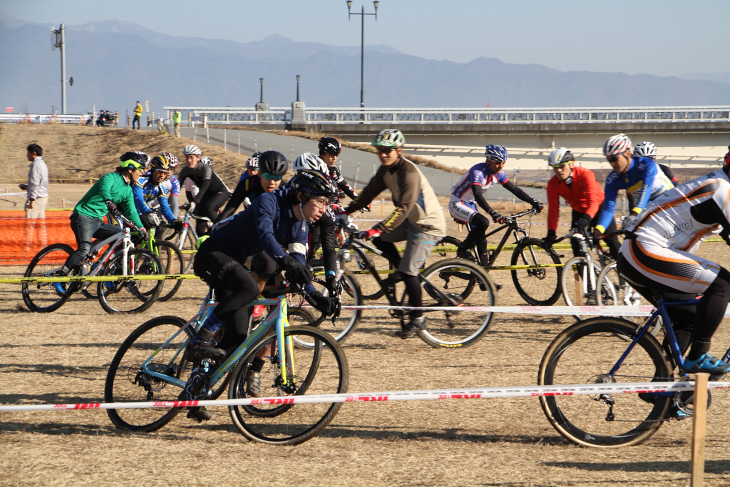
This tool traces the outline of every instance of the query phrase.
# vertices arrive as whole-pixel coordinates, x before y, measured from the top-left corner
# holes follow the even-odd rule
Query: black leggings
[[[219,192],[217,193],[206,193],[196,207],[194,214],[197,216],[201,216],[209,218],[214,223],[218,217],[218,211],[226,202],[230,196],[230,194],[226,192]],[[208,233],[208,222],[204,220],[196,220],[196,232],[199,237]]]
[[[481,255],[486,255],[487,247],[485,236],[490,223],[486,217],[480,213],[475,213],[469,223],[471,227],[467,236],[463,242],[463,248],[467,250],[471,249],[475,244],[478,250]]]
[[[245,338],[248,330],[249,312],[246,304],[254,300],[259,293],[258,284],[248,270],[235,259],[225,254],[217,244],[208,238],[201,246],[196,255],[194,263],[194,273],[215,290],[218,304],[213,314],[225,323],[225,330],[219,347],[224,349],[237,347]]]

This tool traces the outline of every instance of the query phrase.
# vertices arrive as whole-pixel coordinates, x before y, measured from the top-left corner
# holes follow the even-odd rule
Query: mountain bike
[[[184,226],[179,230],[175,230],[170,234],[163,237],[163,240],[172,242],[180,250],[184,257],[184,269],[183,273],[188,273],[192,270],[195,254],[197,251],[197,244],[198,236],[195,230],[195,225],[191,223],[191,219],[203,220],[209,222],[210,218],[194,215],[187,211],[189,204],[179,206],[186,211],[182,221]]]
[[[86,292],[89,287],[96,287],[96,297],[104,310],[109,313],[132,313],[141,312],[149,308],[159,296],[164,284],[163,280],[123,280],[92,282],[84,279],[88,277],[101,276],[132,276],[161,274],[165,272],[159,257],[147,250],[136,248],[132,241],[131,229],[137,230],[136,226],[119,213],[116,216],[123,231],[105,239],[94,241],[89,253],[71,273],[67,282],[58,283],[33,281],[22,282],[21,292],[25,303],[32,312],[52,312],[61,307],[76,290]],[[25,278],[51,278],[60,276],[60,270],[74,250],[71,246],[64,244],[53,244],[40,251],[31,261],[24,274]]]
[[[529,238],[525,229],[531,222],[521,222],[517,219],[524,216],[538,214],[535,208],[506,217],[503,225],[488,233],[485,239],[503,230],[507,229],[497,247],[488,251],[488,261],[485,262],[476,248],[464,249],[462,241],[457,238],[450,236],[444,237],[437,245],[435,251],[447,258],[456,257],[457,251],[461,250],[466,259],[474,261],[488,271],[505,268],[510,269],[513,282],[518,293],[528,304],[536,306],[548,306],[554,304],[560,296],[560,287],[561,265],[559,257],[550,246],[546,246],[541,239]],[[497,259],[511,234],[514,238],[515,244],[509,267],[494,266]]]
[[[541,362],[538,377],[538,385],[597,384],[612,384],[646,382],[669,382],[689,379],[683,370],[684,362],[667,311],[668,307],[696,305],[699,299],[665,300],[661,293],[656,293],[657,305],[651,316],[638,328],[634,323],[617,317],[597,317],[578,322],[558,335],[546,350]],[[692,416],[693,397],[691,392],[663,392],[636,394],[618,392],[594,395],[546,396],[540,398],[542,409],[553,427],[565,438],[580,445],[599,447],[612,447],[636,445],[651,437],[664,422]],[[650,331],[661,316],[666,334],[666,345],[660,344]],[[722,359],[730,358],[730,349]]]
[[[156,239],[155,236],[159,230],[172,227],[168,225],[162,225],[150,230],[148,239],[142,241],[139,247],[148,250],[158,256],[165,270],[165,274],[185,274],[185,261],[182,253],[175,243],[160,239]],[[182,283],[182,279],[178,279],[171,282],[171,289],[167,292],[161,294],[158,300],[164,302],[173,297],[179,289]]]
[[[462,312],[439,309],[443,307],[466,306],[494,306],[496,291],[493,283],[487,273],[478,264],[462,259],[455,258],[441,260],[429,266],[418,275],[423,291],[424,312],[428,319],[428,329],[417,332],[420,338],[433,347],[445,347],[449,348],[464,347],[474,344],[488,329],[492,319],[492,312]],[[351,233],[338,253],[340,268],[352,258],[352,253],[358,255],[366,271],[372,275],[377,285],[387,299],[389,305],[396,308],[387,310],[391,316],[399,319],[402,327],[408,317],[408,312],[398,308],[407,307],[407,295],[404,289],[398,293],[397,286],[402,279],[401,273],[394,272],[384,280],[368,255],[374,255],[389,262],[390,267],[397,268],[398,262],[395,257],[386,255],[380,250],[357,238],[356,233]],[[354,330],[354,325],[343,334],[342,339]]]
[[[251,302],[248,306],[261,305],[271,306],[271,311],[262,322],[255,324],[252,319],[247,339],[219,366],[208,359],[197,362],[188,361],[186,352],[192,339],[216,305],[213,293],[209,292],[198,313],[189,321],[170,316],[159,317],[144,323],[128,337],[118,350],[110,366],[105,383],[105,402],[165,401],[213,399],[219,396],[228,384],[228,398],[269,397],[251,406],[229,406],[229,414],[237,430],[249,440],[272,444],[289,445],[301,443],[318,434],[332,421],[342,403],[316,404],[295,404],[285,398],[307,395],[343,393],[347,391],[349,376],[348,364],[343,351],[334,339],[324,332],[310,326],[290,326],[290,320],[311,322],[312,318],[305,310],[288,308],[285,293],[298,291],[286,285],[265,291],[266,298]],[[110,420],[120,429],[141,432],[155,431],[168,423],[181,411],[179,407],[162,408],[107,410]],[[252,393],[248,386],[254,374],[252,363],[256,357],[265,361],[260,373],[261,394]],[[313,343],[312,349],[294,347],[295,340]]]

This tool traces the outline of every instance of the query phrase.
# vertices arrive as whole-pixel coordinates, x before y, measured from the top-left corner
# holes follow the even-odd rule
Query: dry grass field
[[[150,482],[165,485],[490,485],[525,486],[624,485],[686,485],[689,481],[691,421],[669,422],[643,445],[606,451],[577,447],[562,438],[547,422],[536,398],[345,404],[324,433],[296,447],[276,447],[247,442],[233,427],[226,408],[215,408],[213,420],[199,425],[181,414],[157,433],[130,434],[116,429],[101,410],[1,413],[0,418],[0,485],[139,485]],[[4,332],[0,341],[0,404],[101,402],[107,369],[120,343],[142,322],[161,315],[193,316],[206,290],[199,281],[185,281],[179,294],[169,303],[157,303],[142,315],[110,316],[97,303],[76,295],[55,313],[39,314],[24,311],[18,285],[0,284],[0,308]],[[550,341],[573,321],[570,317],[502,315],[495,317],[490,332],[472,347],[459,350],[431,348],[418,338],[403,340],[391,336],[398,325],[383,312],[367,312],[344,348],[350,367],[350,392],[364,392],[535,384],[539,362]],[[728,393],[718,392],[708,413],[708,436],[706,444],[706,486],[730,484],[730,466],[724,434],[728,426]],[[498,294],[498,304],[521,305],[507,272],[492,272],[492,278],[505,286]],[[702,252],[729,266],[725,244],[707,243]],[[723,323],[712,349],[719,354],[730,342],[730,323]],[[25,270],[19,267],[1,267],[2,277],[18,276]],[[544,226],[531,227],[536,237],[544,234]]]

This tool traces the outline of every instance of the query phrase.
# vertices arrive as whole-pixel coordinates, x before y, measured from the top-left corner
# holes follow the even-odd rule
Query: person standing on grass
[[[181,115],[180,111],[176,109],[173,115],[174,133],[177,138],[180,138],[180,131]]]
[[[136,106],[134,109],[134,116],[132,124],[132,129],[134,129],[135,123],[137,124],[137,128],[139,131],[140,127],[140,124],[141,116],[143,109],[142,104],[138,101],[136,102]]]
[[[33,143],[27,146],[27,159],[31,162],[29,172],[27,184],[19,184],[20,189],[27,191],[25,206],[25,214],[26,218],[31,219],[45,218],[45,210],[47,206],[48,198],[48,190],[49,178],[47,165],[42,158],[42,148],[37,144]]]

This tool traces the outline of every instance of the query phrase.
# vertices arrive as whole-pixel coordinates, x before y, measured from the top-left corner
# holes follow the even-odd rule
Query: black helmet
[[[324,137],[320,139],[318,146],[320,154],[320,156],[326,153],[334,155],[339,155],[341,152],[341,146],[340,142],[336,139],[331,137]]]
[[[302,170],[291,179],[289,184],[296,192],[301,191],[305,194],[302,199],[302,203],[315,196],[326,196],[331,199],[335,198],[338,193],[338,189],[330,177],[316,170]]]
[[[285,156],[279,152],[275,151],[266,151],[261,154],[258,159],[258,167],[260,172],[276,176],[282,176],[288,171],[288,162]]]

